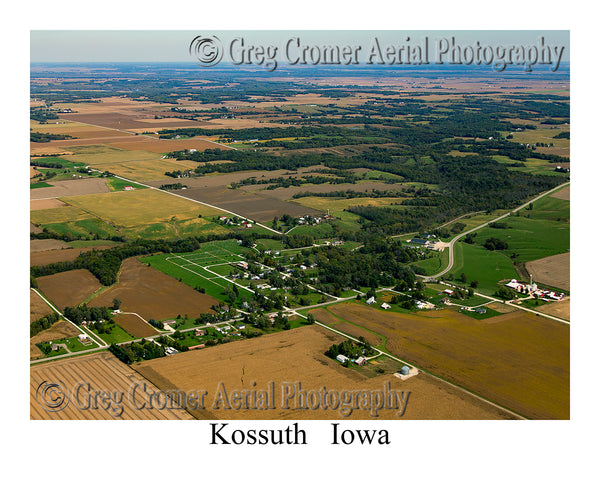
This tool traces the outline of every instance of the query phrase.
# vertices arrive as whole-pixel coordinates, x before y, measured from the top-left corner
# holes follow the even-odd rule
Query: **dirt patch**
[[[345,302],[327,307],[332,313],[387,337],[386,348],[392,353],[414,364],[530,418],[543,419],[567,419],[570,413],[569,368],[570,362],[569,349],[570,330],[568,326],[542,318],[520,310],[503,315],[503,321],[487,324],[450,310],[433,311],[421,314],[403,314],[379,311],[363,305]]]
[[[36,239],[34,240],[30,240],[30,253],[48,251],[53,250],[64,249],[68,249],[69,247],[67,243],[63,241],[54,239]]]
[[[133,336],[139,338],[157,335],[159,332],[146,323],[135,314],[119,314],[114,319],[117,324]]]
[[[88,270],[82,269],[77,269],[37,278],[39,288],[42,292],[61,312],[65,306],[75,306],[84,300],[97,290],[103,286],[100,283]]]
[[[129,258],[123,262],[118,284],[107,290],[89,302],[89,306],[103,306],[112,304],[112,299],[117,298],[122,301],[121,310],[138,313],[147,321],[151,319],[161,320],[187,314],[195,318],[201,313],[208,312],[212,305],[217,305],[219,301],[208,295],[202,294],[172,277],[142,263],[136,258]]]
[[[49,198],[51,199],[30,200],[30,210],[42,210],[60,207],[67,205],[65,203],[55,198]]]
[[[47,303],[35,292],[30,290],[30,323],[39,319],[47,315],[53,311]]]
[[[127,399],[127,393],[134,383],[146,383],[148,391],[156,391],[156,387],[151,385],[134,371],[107,352],[102,352],[78,357],[68,358],[30,367],[30,418],[51,420],[68,419],[130,419],[193,419],[184,410],[149,408],[136,409]],[[36,398],[36,391],[40,384],[50,379],[62,383],[68,391],[74,392],[78,382],[87,382],[97,391],[124,392],[124,397],[122,402],[123,410],[120,415],[118,410],[114,412],[108,411],[101,408],[84,410],[77,408],[71,401],[62,411],[45,411]]]
[[[570,185],[563,188],[552,194],[551,193],[551,197],[557,198],[565,200],[570,201]]]
[[[39,227],[30,222],[30,233],[40,233],[43,231],[42,228]]]
[[[105,193],[110,191],[106,183],[106,179],[100,178],[86,178],[88,179],[67,180],[51,182],[52,187],[39,188],[30,190],[30,199],[32,200],[81,195],[100,193]]]
[[[525,266],[528,272],[532,275],[534,282],[555,287],[568,291],[570,290],[570,253],[565,253],[547,257],[526,263]]]
[[[102,250],[112,248],[109,246],[94,246],[96,247],[72,248],[66,248],[58,250],[45,251],[32,253],[30,255],[30,266],[36,266],[45,265],[58,262],[75,260],[82,252],[93,250]]]
[[[500,302],[494,302],[487,305],[486,306],[500,313],[509,313],[518,310],[518,309],[511,305]]]
[[[495,408],[425,375],[419,375],[403,382],[390,374],[368,378],[356,370],[346,368],[323,354],[330,345],[342,341],[343,337],[316,326],[310,326],[199,350],[182,353],[169,357],[151,360],[132,366],[135,370],[162,389],[175,388],[187,391],[196,390],[207,390],[205,409],[189,411],[199,419],[210,419],[329,419],[341,420],[339,409],[295,409],[292,402],[289,409],[281,409],[284,382],[300,382],[302,390],[318,390],[324,387],[329,391],[367,390],[382,389],[388,381],[392,390],[411,392],[403,419],[455,419],[464,418],[477,419],[508,418]],[[213,408],[218,386],[222,384],[228,392],[245,389],[266,389],[269,382],[274,382],[275,390],[274,409],[233,409]],[[397,410],[379,411],[379,417],[371,417],[368,411],[356,410],[347,419],[398,419]]]

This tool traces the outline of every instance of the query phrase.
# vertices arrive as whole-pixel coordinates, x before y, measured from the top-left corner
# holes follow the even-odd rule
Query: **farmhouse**
[[[385,309],[386,310],[391,308],[392,307],[388,304],[384,302],[384,303],[381,304],[381,308]]]
[[[365,357],[361,356],[360,356],[354,361],[357,365],[361,366],[365,364],[366,364],[367,360]]]
[[[372,305],[370,304],[375,304],[377,303],[375,299],[375,297],[369,297],[366,301],[367,304]]]
[[[130,185],[123,187],[123,190],[127,191],[131,191],[134,190],[134,187]]]

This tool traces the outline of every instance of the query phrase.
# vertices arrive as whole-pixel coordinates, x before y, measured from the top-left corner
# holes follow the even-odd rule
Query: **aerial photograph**
[[[152,31],[32,31],[29,79],[30,268],[29,410],[31,420],[133,420],[284,421],[325,420],[349,425],[368,419],[373,426],[406,420],[567,420],[571,419],[570,264],[570,93],[569,31],[206,31],[160,31],[166,49],[177,46],[173,60],[135,61],[122,55],[98,56],[90,49],[88,61],[69,60],[68,50],[103,44],[106,52],[121,41],[141,50]],[[67,49],[46,58],[45,47],[51,37],[61,37]]]

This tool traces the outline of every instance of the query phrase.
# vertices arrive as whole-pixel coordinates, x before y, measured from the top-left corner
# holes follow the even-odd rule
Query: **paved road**
[[[425,282],[431,281],[445,274],[453,268],[454,264],[454,244],[461,238],[471,233],[487,226],[491,223],[501,220],[526,207],[530,204],[551,193],[570,184],[570,182],[566,182],[548,191],[541,194],[518,207],[494,219],[473,228],[458,235],[451,240],[449,247],[449,264],[444,270],[434,275],[426,277],[424,276],[420,276],[423,280]]]

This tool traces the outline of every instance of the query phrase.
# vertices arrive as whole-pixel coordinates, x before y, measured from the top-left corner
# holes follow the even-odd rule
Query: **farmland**
[[[449,388],[433,379],[419,375],[404,382],[390,375],[368,378],[357,371],[344,368],[337,362],[326,357],[324,353],[332,343],[341,341],[341,337],[313,326],[273,334],[240,342],[235,342],[206,350],[198,350],[165,358],[150,360],[133,366],[137,372],[160,388],[177,388],[185,390],[207,390],[207,402],[205,410],[190,410],[191,414],[201,419],[342,419],[338,410],[301,410],[281,408],[281,385],[285,382],[300,382],[304,390],[319,389],[324,387],[328,390],[381,389],[384,383],[389,381],[392,389],[412,391],[403,419],[465,418],[474,419],[507,418],[507,415],[473,398]],[[256,385],[255,389],[265,389],[271,380],[276,386],[275,410],[250,409],[227,410],[212,408],[219,384],[223,384],[228,392]],[[368,411],[358,410],[351,413],[350,419],[372,419]],[[391,419],[398,418],[395,410],[379,411],[379,418]]]
[[[134,405],[126,401],[128,392],[134,382],[141,383],[145,380],[106,351],[81,357],[57,360],[49,364],[30,366],[30,416],[31,420],[74,419],[78,420],[91,419],[113,419],[117,418],[130,419],[191,419],[192,417],[184,411],[176,409],[136,409]],[[62,411],[46,411],[36,398],[36,392],[39,386],[49,378],[60,380],[68,391],[75,391],[77,382],[86,382],[92,389],[126,393],[120,406],[113,404],[114,408],[82,409],[70,402]],[[147,386],[153,390],[152,385]]]
[[[518,77],[489,76],[451,68],[430,77],[417,68],[401,78],[383,66],[376,72],[316,74],[253,76],[218,67],[204,71],[200,81],[196,67],[107,65],[33,67],[31,76],[30,213],[31,283],[58,309],[80,305],[64,314],[108,344],[122,344],[100,354],[88,355],[60,320],[30,343],[31,355],[56,365],[55,371],[69,379],[88,371],[101,386],[118,388],[124,378],[139,378],[125,363],[159,388],[206,389],[211,397],[220,381],[228,390],[300,381],[305,388],[378,389],[385,383],[412,392],[405,419],[569,418],[569,325],[541,316],[542,312],[569,319],[569,300],[545,304],[520,294],[513,305],[500,287],[510,279],[522,279],[532,272],[538,283],[569,288],[570,214],[568,186],[453,244],[454,267],[435,283],[422,284],[423,278],[441,272],[450,260],[450,250],[433,251],[426,238],[450,244],[454,236],[501,216],[570,179],[569,77],[563,73]],[[338,411],[220,410],[208,409],[189,413],[201,419],[339,419]],[[324,355],[344,334],[362,338],[382,351],[362,367],[344,365]],[[85,356],[60,360],[65,351],[50,351],[50,336]],[[404,360],[422,371],[405,382],[394,376]],[[31,320],[49,310],[32,296]],[[304,317],[309,313],[341,334],[332,332]],[[65,417],[86,418],[86,413],[64,411]],[[139,338],[165,334],[155,344]],[[368,412],[355,412],[351,418],[370,419]],[[129,413],[132,418],[153,416],[144,411]],[[369,307],[363,302],[373,295],[378,301]],[[484,304],[483,314],[466,310]],[[159,332],[161,321],[170,321],[169,327]],[[35,408],[36,419],[46,414]],[[394,418],[391,411],[378,418]]]
[[[194,317],[203,312],[208,312],[211,306],[219,302],[213,298],[198,292],[181,282],[142,263],[136,258],[129,258],[123,262],[118,283],[94,298],[89,302],[89,306],[100,306],[111,305],[114,297],[122,301],[121,310],[125,312],[134,312],[140,315],[147,321],[151,319],[161,320],[187,314]]]
[[[101,287],[101,283],[87,270],[80,269],[76,270],[72,270],[38,278],[38,285],[43,294],[52,301],[52,303],[62,310],[66,306],[74,306],[81,302]]]
[[[482,322],[456,312],[446,310],[415,314],[403,314],[378,311],[363,305],[346,303],[328,306],[327,310],[338,317],[387,337],[386,348],[400,358],[419,365],[425,370],[449,380],[530,418],[569,418],[569,326],[547,321],[531,314],[519,311],[494,317],[492,322]],[[544,343],[537,341],[543,335]]]

